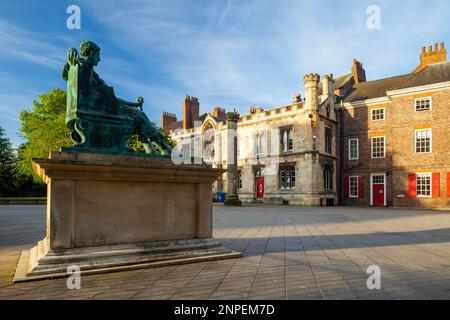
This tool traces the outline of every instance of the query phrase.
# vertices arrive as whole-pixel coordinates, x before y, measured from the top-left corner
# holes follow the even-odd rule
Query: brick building
[[[431,207],[449,207],[450,189],[450,63],[446,62],[446,51],[442,43],[439,49],[437,43],[433,49],[430,45],[427,52],[423,47],[420,59],[420,64],[412,73],[389,78],[355,84],[343,100],[338,108],[340,115],[339,124],[341,131],[342,166],[341,170],[344,181],[343,203],[349,204]]]
[[[162,125],[182,147],[182,153],[193,155],[193,141],[202,141],[201,146],[209,151],[209,159],[214,167],[227,168],[228,155],[236,149],[238,154],[239,182],[239,198],[246,203],[254,201],[308,205],[364,205],[389,206],[450,207],[450,109],[450,63],[446,63],[446,51],[444,44],[422,49],[419,65],[409,74],[371,81],[367,81],[365,71],[361,62],[354,60],[348,74],[335,78],[331,75],[308,74],[304,76],[305,99],[297,93],[289,105],[267,110],[251,106],[248,113],[239,117],[235,139],[231,139],[227,130],[225,110],[217,107],[210,113],[199,114],[199,99],[187,96],[183,103],[183,120],[178,122],[175,115],[167,113],[162,114]],[[228,173],[224,173],[214,186],[215,191],[227,192]]]

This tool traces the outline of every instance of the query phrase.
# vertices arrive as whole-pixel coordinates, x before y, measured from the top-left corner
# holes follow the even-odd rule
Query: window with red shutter
[[[432,173],[432,196],[433,198],[438,197],[440,197],[440,173]]]
[[[344,196],[345,198],[349,198],[350,197],[349,188],[349,176],[345,176],[344,179]]]
[[[416,196],[416,174],[413,173],[408,175],[408,196],[411,198],[415,198]]]
[[[449,197],[450,199],[450,172],[448,172],[447,175],[447,197]]]

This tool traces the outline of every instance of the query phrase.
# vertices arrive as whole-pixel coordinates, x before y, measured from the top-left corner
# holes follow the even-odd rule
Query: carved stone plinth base
[[[209,260],[240,257],[239,253],[228,250],[213,238],[212,221],[212,182],[223,172],[206,165],[174,165],[170,158],[141,157],[87,153],[51,153],[50,159],[35,159],[33,165],[35,172],[48,184],[47,203],[47,226],[46,237],[33,248],[22,253],[14,281],[22,281],[65,276],[67,265],[78,265],[84,274]]]
[[[162,241],[121,245],[87,247],[56,251],[48,251],[48,239],[44,239],[31,249],[22,251],[16,271],[13,282],[20,282],[52,278],[67,277],[67,268],[74,265],[79,267],[82,275],[131,270],[141,268],[158,267],[177,264],[184,264],[205,261],[223,259],[238,258],[242,254],[227,249],[216,240],[209,238],[207,239],[197,239]]]
[[[237,194],[228,194],[225,196],[224,205],[229,206],[241,206],[242,204],[242,203]]]

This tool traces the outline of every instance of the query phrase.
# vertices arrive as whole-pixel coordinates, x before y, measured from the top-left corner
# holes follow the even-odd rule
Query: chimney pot
[[[446,56],[446,52],[444,44],[444,42],[441,42],[439,46],[439,43],[435,43],[434,46],[430,45],[428,46],[428,50],[426,53],[425,48],[426,47],[422,47],[422,52],[420,56],[420,64],[413,71],[413,73],[417,73],[419,72],[428,66],[428,65],[447,61]]]

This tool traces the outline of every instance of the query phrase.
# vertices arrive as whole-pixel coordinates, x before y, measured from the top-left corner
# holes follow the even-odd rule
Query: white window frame
[[[348,156],[349,160],[359,160],[359,138],[352,138],[348,139]],[[351,147],[351,141],[356,141],[356,157],[352,158]]]
[[[384,121],[386,117],[386,111],[384,107],[380,108],[375,108],[371,109],[371,121]],[[383,110],[383,118],[381,119],[375,119],[373,118],[374,114],[375,109],[376,110]]]
[[[432,128],[426,128],[422,129],[416,129],[414,132],[414,150],[416,154],[431,153],[432,153]],[[420,152],[417,151],[417,133],[422,131],[426,131],[429,130],[430,132],[430,151],[426,151]]]
[[[432,98],[431,96],[429,97],[416,98],[414,101],[414,108],[415,112],[430,111],[432,110]],[[429,99],[430,103],[430,105],[429,109],[424,109],[418,110],[417,107],[417,101],[422,100],[427,100],[425,99]]]
[[[433,191],[432,189],[433,187],[432,174],[431,172],[422,172],[420,173],[416,173],[416,197],[421,198],[431,198],[432,196]],[[418,180],[419,176],[425,176],[429,177],[430,185],[430,195],[419,195],[418,192]]]
[[[280,140],[280,153],[285,153],[292,152],[293,150],[293,126],[288,126],[286,127],[281,127],[279,128]],[[291,147],[289,146],[289,142],[291,142]]]
[[[359,198],[359,177],[357,176],[349,176],[349,197],[352,198]],[[352,179],[355,178],[356,180],[356,195],[352,195],[352,187],[351,189],[352,183]]]
[[[370,149],[371,154],[371,158],[374,159],[381,159],[386,158],[386,136],[373,136],[375,137],[371,137],[371,151]],[[383,138],[384,144],[383,156],[381,157],[374,157],[373,151],[374,145],[373,146],[374,140],[377,138]]]

